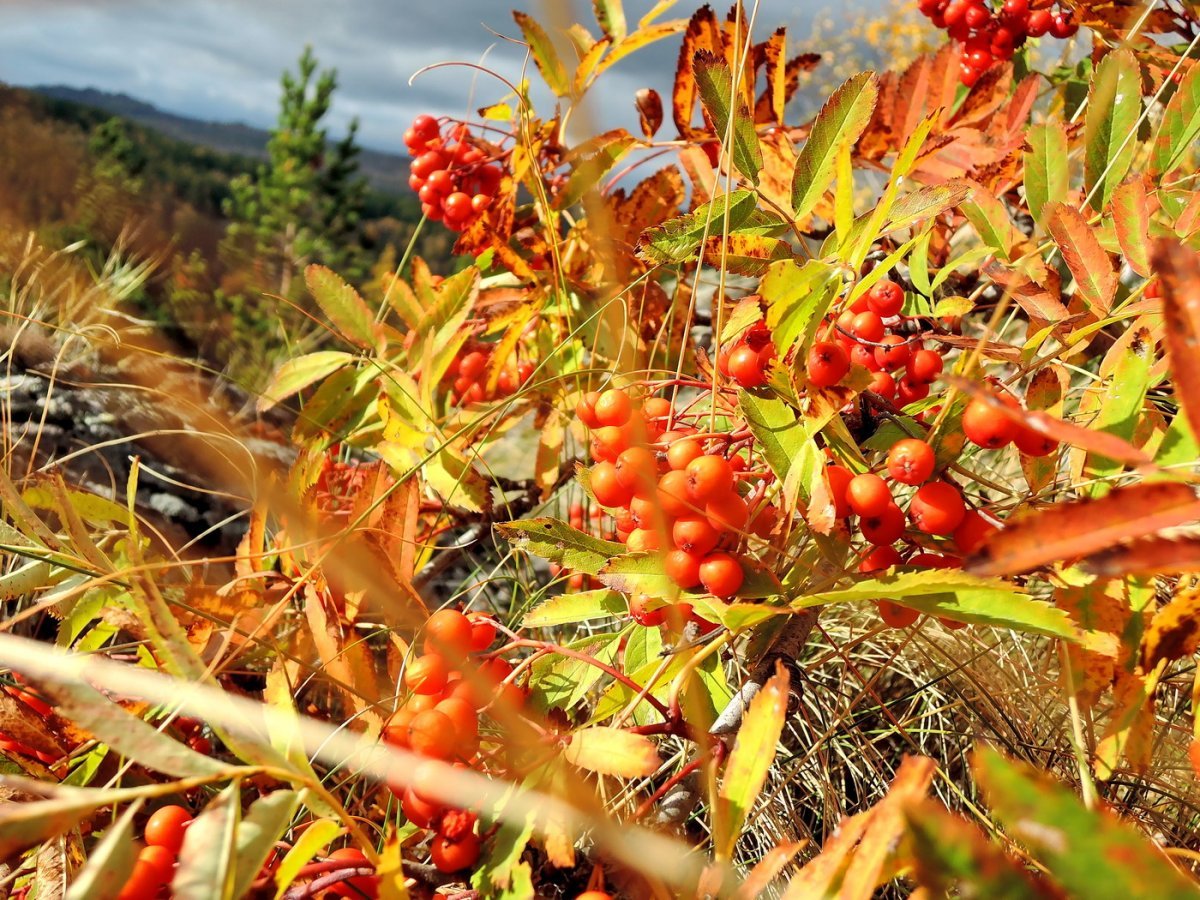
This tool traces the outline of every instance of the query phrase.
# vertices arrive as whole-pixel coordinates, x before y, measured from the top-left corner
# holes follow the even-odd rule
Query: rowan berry
[[[933,451],[929,444],[922,440],[913,438],[907,438],[896,442],[890,449],[887,458],[887,470],[894,480],[903,484],[916,485],[923,483],[933,474],[936,461]]]

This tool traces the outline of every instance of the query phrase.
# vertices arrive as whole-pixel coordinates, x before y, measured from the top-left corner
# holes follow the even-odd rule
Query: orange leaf
[[[1100,244],[1095,232],[1079,212],[1063,203],[1048,203],[1045,208],[1049,230],[1076,282],[1076,290],[1091,311],[1099,318],[1107,317],[1119,283],[1112,260]]]
[[[635,101],[642,131],[647,140],[652,140],[662,123],[664,114],[662,100],[657,91],[648,88],[644,88],[637,91],[635,95]]]
[[[1155,614],[1143,637],[1142,644],[1142,666],[1145,671],[1153,669],[1160,661],[1180,659],[1193,654],[1200,646],[1200,583],[1194,582],[1187,586],[1179,588],[1172,600]]]
[[[1171,362],[1175,394],[1194,433],[1200,433],[1200,254],[1173,240],[1163,238],[1155,243],[1152,255],[1154,271],[1158,272],[1162,285],[1162,300],[1165,323],[1165,343]]]
[[[680,136],[689,139],[709,133],[707,129],[697,129],[693,127],[692,120],[698,97],[698,90],[692,62],[697,51],[706,50],[716,55],[723,55],[723,42],[720,27],[711,8],[706,5],[697,10],[690,20],[685,31],[678,59],[672,96],[672,109],[673,119]]]
[[[1084,559],[1080,565],[1087,572],[1102,577],[1142,576],[1176,574],[1184,572],[1200,571],[1200,537],[1187,537],[1182,539],[1160,538],[1151,538],[1108,549]]]
[[[1006,529],[995,534],[967,562],[967,570],[978,575],[1007,575],[1028,572],[1050,563],[1089,555],[1127,540],[1200,519],[1200,501],[1192,488],[1181,483],[1155,482],[1117,488],[1101,498],[1056,504],[1048,508],[1027,512],[1009,519]]]
[[[1143,277],[1149,277],[1152,273],[1149,258],[1149,203],[1145,181],[1141,176],[1133,176],[1116,188],[1110,202],[1117,239],[1127,262],[1134,271]]]

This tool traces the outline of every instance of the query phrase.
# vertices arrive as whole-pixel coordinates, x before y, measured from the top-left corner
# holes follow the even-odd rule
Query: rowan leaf
[[[1149,202],[1145,183],[1141,176],[1135,175],[1124,182],[1114,190],[1111,202],[1111,209],[1116,236],[1126,260],[1135,272],[1145,278],[1151,277],[1149,230]]]
[[[725,232],[727,216],[730,232],[747,222],[757,205],[753,192],[742,190],[721,196],[699,207],[691,213],[668,220],[661,225],[646,229],[638,239],[637,252],[639,257],[656,264],[675,264],[689,261],[695,258],[707,237],[718,236]]]
[[[1098,318],[1107,317],[1120,282],[1110,258],[1101,245],[1095,233],[1078,211],[1063,203],[1049,203],[1044,210],[1049,230],[1074,278],[1079,295]]]
[[[949,209],[956,207],[969,197],[973,189],[971,183],[957,179],[943,184],[923,186],[901,195],[892,206],[882,229],[881,234],[913,226],[923,220],[936,216]]]
[[[1200,572],[1200,538],[1184,537],[1180,538],[1150,538],[1110,548],[1084,558],[1079,564],[1081,569],[1102,578],[1112,578],[1130,576],[1168,575],[1190,572]]]
[[[574,732],[563,751],[565,759],[573,765],[599,774],[628,779],[652,775],[662,765],[656,746],[649,738],[618,728],[598,726]]]
[[[839,602],[870,601],[884,599],[929,615],[950,618],[954,620],[1070,639],[1076,639],[1078,633],[1065,613],[1044,602],[1033,599],[1011,583],[998,579],[984,578],[958,570],[936,569],[905,571],[889,570],[858,581],[849,587],[810,594],[791,602],[791,609],[797,610]]]
[[[1137,144],[1136,135],[1137,121],[1141,111],[1141,86],[1140,67],[1130,50],[1121,49],[1107,54],[1099,63],[1092,78],[1085,123],[1085,185],[1090,195],[1092,208],[1101,212],[1107,206],[1116,186],[1123,180],[1130,167]]]
[[[544,517],[497,524],[495,529],[517,548],[576,572],[596,576],[610,560],[626,552],[624,545],[590,536],[556,519]]]
[[[1069,188],[1068,143],[1065,127],[1060,119],[1052,118],[1046,122],[1031,126],[1026,136],[1027,148],[1024,154],[1026,199],[1030,213],[1039,224],[1045,225],[1043,209],[1047,203],[1064,201]]]
[[[1104,811],[1088,811],[1073,791],[1031,767],[1006,760],[996,751],[981,745],[973,754],[972,767],[976,778],[992,810],[1005,827],[1007,833],[1026,846],[1071,896],[1095,896],[1097,885],[1104,885],[1104,892],[1110,896],[1140,900],[1197,896],[1196,886],[1176,870],[1158,848],[1134,828]]]
[[[969,181],[973,188],[971,195],[960,204],[960,209],[985,244],[990,248],[1003,260],[1007,262],[1014,258],[1015,249],[1023,238],[1021,234],[1016,228],[1002,202],[995,196],[976,183]]]
[[[623,596],[611,590],[591,590],[567,593],[553,597],[532,608],[522,619],[522,628],[547,627],[622,616],[628,612],[627,604]]]
[[[303,867],[312,861],[320,851],[333,842],[343,831],[339,821],[333,818],[320,818],[307,825],[276,868],[274,875],[274,883],[276,887],[275,900],[281,900]]]
[[[1150,672],[1163,660],[1171,661],[1191,656],[1200,646],[1200,583],[1193,579],[1179,584],[1172,599],[1155,613],[1142,638],[1141,653],[1141,664],[1143,671]]]
[[[374,347],[378,340],[379,330],[372,313],[356,290],[328,267],[312,264],[305,269],[305,281],[314,299],[339,336],[361,348],[368,349]]]
[[[657,91],[648,88],[638,89],[635,98],[636,106],[642,131],[647,140],[652,140],[661,126],[663,121],[664,110],[661,97]]]
[[[991,536],[985,545],[967,560],[967,571],[986,576],[1021,574],[1052,563],[1091,555],[1126,540],[1153,534],[1165,529],[1200,519],[1200,500],[1189,485],[1170,482],[1148,482],[1117,488],[1100,498],[1057,503],[1045,508],[1018,513],[1007,521],[1005,529]]]
[[[741,98],[743,91],[734,92],[733,75],[727,63],[711,52],[702,50],[694,56],[693,65],[696,83],[705,109],[713,121],[717,135],[722,142],[732,139],[732,161],[740,173],[757,186],[763,163],[763,157],[752,117]]]
[[[251,885],[258,877],[264,864],[290,826],[293,817],[300,804],[300,795],[295,790],[277,789],[254,800],[236,827],[236,857],[232,897],[241,897],[247,894]]]
[[[1200,66],[1192,65],[1173,94],[1165,110],[1156,135],[1150,160],[1150,169],[1153,174],[1165,175],[1181,165],[1191,153],[1193,157],[1200,142]]]
[[[352,354],[341,351],[318,351],[288,360],[278,368],[258,399],[257,406],[261,412],[278,404],[282,401],[330,375],[345,366],[352,364],[355,358]]]
[[[777,662],[775,672],[752,700],[739,728],[733,749],[726,764],[718,795],[718,805],[714,812],[714,844],[719,857],[729,858],[768,775],[785,722],[789,697],[789,677],[786,669]]]
[[[513,17],[520,29],[536,65],[548,87],[558,97],[567,96],[571,90],[572,83],[565,67],[553,43],[544,29],[532,16],[520,11],[513,11]]]
[[[792,259],[772,264],[760,282],[759,291],[766,306],[766,320],[779,353],[785,356],[795,345],[797,356],[804,357],[815,338],[822,321],[842,286],[841,271],[821,260],[810,260],[801,265]]]
[[[1164,238],[1156,242],[1153,249],[1153,269],[1161,280],[1165,346],[1168,352],[1176,396],[1191,428],[1192,435],[1200,435],[1200,254],[1176,241]]]
[[[736,233],[725,236],[719,235],[708,238],[703,247],[701,258],[704,263],[715,268],[722,268],[729,273],[750,277],[758,277],[764,274],[773,263],[793,258],[793,251],[787,242],[775,238],[758,235]]]
[[[793,175],[791,203],[795,219],[802,219],[813,210],[833,180],[837,155],[841,148],[856,142],[870,121],[878,96],[878,81],[874,73],[868,71],[853,76],[840,86],[827,100],[814,121],[807,140],[799,153]]]
[[[1037,371],[1026,389],[1025,400],[1028,409],[1043,413],[1056,419],[1062,416],[1064,398],[1070,386],[1070,375],[1063,367],[1056,365],[1047,365]],[[1021,454],[1020,464],[1027,484],[1032,494],[1037,494],[1052,484],[1057,473],[1058,454],[1037,457]]]
[[[598,24],[604,35],[618,42],[625,38],[627,31],[626,19],[622,0],[593,0],[593,10]]]

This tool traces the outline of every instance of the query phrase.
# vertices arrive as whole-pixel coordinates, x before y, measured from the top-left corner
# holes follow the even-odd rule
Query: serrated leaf
[[[1097,885],[1104,885],[1104,895],[1131,900],[1194,897],[1198,894],[1195,884],[1178,872],[1156,846],[1131,826],[1124,824],[1108,813],[1088,811],[1072,790],[1028,766],[1009,761],[990,748],[980,746],[973,755],[972,768],[993,813],[1004,825],[1008,834],[1030,848],[1035,856],[1071,896],[1097,896]]]
[[[237,826],[236,837],[236,860],[232,896],[239,897],[246,895],[253,881],[257,879],[265,862],[275,849],[276,842],[285,834],[300,803],[300,795],[294,790],[278,789],[259,798],[253,802]]]
[[[596,576],[610,560],[626,552],[624,545],[590,536],[556,519],[545,517],[497,524],[495,529],[516,547],[576,572]]]
[[[719,197],[699,207],[692,213],[677,217],[644,231],[637,241],[637,256],[653,263],[672,264],[686,262],[695,258],[706,237],[718,236],[724,233],[728,209],[728,224],[731,231],[745,223],[756,207],[755,195],[748,191],[740,190]]]
[[[66,893],[66,900],[110,900],[119,896],[135,865],[136,853],[134,842],[134,819],[141,809],[142,801],[136,801],[128,806],[119,818],[106,829],[103,837],[90,853],[86,864],[74,877]]]
[[[1113,345],[1117,352],[1117,359],[1102,396],[1098,415],[1090,424],[1090,428],[1111,434],[1128,441],[1132,440],[1137,422],[1141,416],[1150,381],[1151,366],[1155,360],[1155,343],[1149,329],[1140,329],[1127,344]],[[1104,492],[1109,486],[1102,480],[1122,470],[1121,464],[1095,454],[1088,454],[1086,470],[1090,479],[1102,479],[1101,483],[1093,486],[1092,495]]]
[[[536,65],[548,87],[556,96],[563,97],[569,95],[571,88],[571,81],[555,47],[544,29],[531,15],[518,11],[513,11],[513,17],[520,29]]]
[[[830,96],[815,119],[808,138],[798,156],[792,182],[792,208],[797,219],[802,219],[814,209],[832,181],[838,152],[845,146],[852,145],[864,131],[874,110],[878,94],[877,79],[873,72],[862,72],[850,78]]]
[[[1164,238],[1154,244],[1153,267],[1161,279],[1163,312],[1165,323],[1165,344],[1171,363],[1171,374],[1176,396],[1188,421],[1193,436],[1200,434],[1200,254],[1176,241]]]
[[[1078,293],[1097,317],[1104,319],[1108,314],[1120,283],[1110,258],[1101,245],[1094,231],[1078,211],[1063,203],[1050,203],[1044,208],[1049,230],[1075,280]]]
[[[802,266],[791,260],[773,264],[760,282],[759,291],[766,305],[766,321],[780,354],[785,356],[794,345],[799,358],[805,355],[842,284],[841,272],[829,264],[812,259]]]
[[[1025,175],[1024,183],[1026,199],[1030,213],[1037,222],[1044,225],[1043,209],[1046,203],[1064,201],[1069,188],[1068,145],[1065,127],[1060,119],[1053,118],[1046,122],[1030,127],[1026,137],[1028,148],[1024,153]]]
[[[365,349],[371,348],[376,344],[378,330],[372,313],[356,290],[335,273],[326,267],[314,264],[305,268],[305,280],[310,292],[322,311],[334,327],[337,334],[355,345]]]
[[[940,569],[903,572],[892,569],[857,582],[848,588],[811,594],[791,603],[791,608],[797,610],[831,603],[885,599],[928,615],[947,617],[955,620],[1071,639],[1076,638],[1078,632],[1065,613],[1046,603],[1034,599],[1006,581],[979,577],[961,571]]]
[[[1200,66],[1192,65],[1168,103],[1156,135],[1150,161],[1150,168],[1153,173],[1162,175],[1170,172],[1184,162],[1189,153],[1194,155],[1200,140]]]
[[[548,654],[537,659],[532,665],[531,680],[538,709],[544,711],[555,707],[570,710],[583,700],[592,689],[605,675],[604,671],[591,660],[611,666],[615,661],[621,633],[592,635],[567,645],[567,649],[584,653],[587,659],[561,654]]]
[[[627,779],[652,775],[662,763],[653,741],[648,738],[622,729],[600,726],[580,730],[573,733],[563,751],[564,757],[572,765],[598,773]]]
[[[1117,488],[1101,498],[1058,503],[1046,508],[1017,514],[1007,521],[1005,529],[993,535],[967,562],[968,570],[979,575],[1009,575],[1027,572],[1051,563],[1091,555],[1121,542],[1200,519],[1200,501],[1191,486],[1170,482],[1150,482]]]
[[[779,481],[784,482],[793,463],[801,454],[803,444],[808,437],[804,424],[797,417],[795,410],[782,401],[772,397],[760,397],[749,392],[739,392],[738,403],[746,420],[747,425],[762,449],[763,455],[769,467]]]
[[[626,19],[623,7],[622,0],[593,0],[593,10],[598,24],[604,34],[619,42],[626,36],[627,30]]]
[[[1085,125],[1085,185],[1090,195],[1092,208],[1100,212],[1107,206],[1115,188],[1127,174],[1138,142],[1135,133],[1141,109],[1141,81],[1138,63],[1130,50],[1121,49],[1107,54],[1096,67],[1089,94]]]
[[[531,609],[522,620],[522,628],[548,627],[626,615],[628,610],[624,597],[612,590],[593,590],[563,594],[549,599]]]
[[[1002,202],[996,197],[974,182],[970,182],[974,188],[971,195],[959,205],[961,210],[985,244],[995,252],[1003,261],[1012,261],[1016,246],[1024,239],[1012,222]]]
[[[341,351],[318,351],[291,359],[278,368],[258,400],[257,406],[260,411],[268,409],[353,362],[355,356]]]
[[[635,102],[639,117],[639,121],[643,134],[647,140],[652,140],[662,124],[663,120],[664,110],[661,97],[657,91],[647,88],[643,88],[638,90],[635,96]]]
[[[770,771],[785,722],[789,697],[789,677],[786,669],[777,662],[775,673],[752,700],[739,728],[733,749],[726,764],[718,796],[721,802],[719,810],[714,810],[714,843],[718,857],[728,859]]]
[[[739,232],[728,235],[710,237],[703,246],[702,261],[706,264],[733,274],[750,277],[757,277],[765,273],[770,265],[781,260],[791,259],[794,255],[790,245],[784,241],[773,238]]]
[[[1151,277],[1149,234],[1149,202],[1145,184],[1141,176],[1135,175],[1115,189],[1111,203],[1111,210],[1117,239],[1126,260],[1134,271],[1145,278]]]
[[[733,75],[727,63],[708,51],[699,51],[693,59],[693,71],[703,106],[714,122],[717,135],[723,142],[732,137],[732,162],[748,180],[757,185],[763,164],[763,158],[753,120],[741,99],[742,91],[734,94]]]
[[[885,234],[897,230],[911,227],[921,221],[938,215],[956,206],[969,197],[973,189],[971,183],[956,179],[944,184],[926,185],[901,195],[891,207],[880,233]]]
[[[566,187],[555,199],[555,207],[559,209],[569,208],[578,202],[588,190],[598,189],[601,179],[639,142],[624,129],[620,128],[599,135],[577,149]]]

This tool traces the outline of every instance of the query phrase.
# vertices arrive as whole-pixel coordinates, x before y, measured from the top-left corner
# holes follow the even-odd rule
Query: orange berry
[[[881,513],[875,516],[861,518],[859,522],[859,529],[868,542],[878,545],[885,545],[892,544],[903,535],[905,527],[905,517],[903,511],[893,502]]]
[[[401,808],[406,819],[411,823],[421,828],[429,828],[435,823],[444,810],[440,804],[422,798],[410,787],[401,792]]]
[[[954,532],[953,537],[956,547],[961,553],[968,554],[972,553],[976,550],[994,533],[999,530],[997,526],[991,522],[976,510],[967,510],[961,522]]]
[[[1058,441],[1029,427],[1019,427],[1012,441],[1022,455],[1033,457],[1044,457],[1056,451],[1060,445]]]
[[[621,426],[630,420],[633,409],[633,404],[631,399],[625,391],[617,389],[609,389],[602,392],[596,400],[594,406],[596,418],[601,426]]]
[[[886,569],[901,563],[902,559],[898,551],[889,545],[874,546],[861,560],[858,569],[860,573],[870,573]]]
[[[687,589],[694,588],[700,584],[700,556],[677,549],[667,553],[663,563],[665,572],[680,588]]]
[[[681,438],[671,443],[666,452],[668,464],[672,470],[684,470],[692,460],[704,455],[703,447],[698,440],[687,438]]]
[[[885,480],[873,473],[863,473],[853,477],[849,482],[846,489],[846,501],[851,510],[859,516],[871,516],[880,514],[894,500]]]
[[[694,501],[701,502],[725,496],[732,492],[734,483],[733,473],[728,461],[721,457],[713,455],[705,455],[692,460],[685,470],[687,478],[687,493]]]
[[[660,548],[660,541],[657,530],[638,528],[631,532],[626,540],[626,546],[629,552],[649,552]]]
[[[648,497],[654,492],[657,481],[657,459],[652,451],[642,445],[625,449],[617,458],[615,465],[616,476],[621,486],[637,496]]]
[[[699,576],[701,584],[716,597],[727,598],[737,593],[744,581],[744,571],[735,557],[726,553],[713,553],[704,558],[699,565]]]
[[[720,538],[720,532],[712,526],[707,517],[694,515],[680,518],[675,521],[672,527],[672,538],[676,548],[697,555],[707,554],[715,548]]]
[[[450,873],[472,868],[478,862],[480,855],[480,838],[473,833],[468,833],[453,842],[441,834],[435,835],[430,846],[430,859],[440,871]]]
[[[378,897],[379,877],[374,875],[364,875],[351,878],[335,885],[329,889],[332,895],[360,900],[364,898],[374,898]],[[372,868],[372,865],[361,851],[355,848],[342,848],[330,854],[329,859],[345,863],[347,868]]]
[[[705,506],[704,513],[711,526],[719,531],[736,532],[741,532],[745,527],[749,517],[749,510],[744,500],[735,493],[731,492],[723,496],[712,499]]]
[[[916,485],[925,482],[933,473],[936,460],[932,449],[928,443],[920,439],[908,438],[897,441],[890,449],[887,458],[887,469],[893,479],[903,484]]]
[[[962,415],[961,425],[963,432],[969,440],[981,447],[988,449],[998,449],[1012,442],[1020,430],[1019,424],[1006,416],[992,403],[979,398],[974,398],[969,402]]]
[[[623,507],[628,506],[633,496],[632,490],[624,485],[615,464],[608,461],[601,461],[592,466],[588,473],[588,485],[597,502],[606,507]]]
[[[409,689],[418,694],[431,695],[440,693],[446,685],[449,670],[444,657],[437,653],[428,653],[423,656],[410,660],[405,671],[405,682]]]
[[[450,651],[464,657],[469,651],[471,644],[471,623],[463,613],[455,609],[447,608],[438,610],[431,614],[426,623],[424,631],[425,636],[424,645],[427,654],[442,651]]]
[[[690,498],[688,488],[688,476],[686,470],[672,470],[662,475],[658,482],[655,498],[659,508],[665,516],[673,518],[695,514],[695,505]]]
[[[878,600],[877,604],[880,617],[889,627],[898,628],[906,628],[914,624],[920,618],[920,613],[916,610],[902,606],[887,600]]]
[[[447,716],[453,724],[461,742],[467,744],[474,741],[478,734],[478,717],[474,705],[462,698],[453,696],[439,702],[434,709]]]
[[[956,487],[946,482],[939,481],[925,484],[919,488],[912,498],[909,508],[909,516],[918,529],[926,534],[945,535],[951,534],[961,523],[965,514],[965,507],[962,496]]]
[[[811,346],[806,363],[806,370],[809,383],[820,388],[835,385],[846,375],[850,367],[850,356],[846,349],[839,343],[828,341],[818,341]]]
[[[576,407],[576,416],[587,428],[592,429],[598,428],[601,424],[596,415],[595,404],[601,393],[593,391],[586,394],[578,403]]]
[[[144,830],[144,839],[148,845],[164,847],[177,856],[182,845],[185,831],[192,821],[192,814],[182,806],[173,805],[159,808],[147,820]]]
[[[826,480],[829,488],[830,496],[835,508],[835,517],[840,518],[847,518],[851,513],[851,508],[847,500],[847,492],[854,475],[844,467],[837,464],[826,466],[825,471]]]
[[[457,730],[453,721],[444,713],[435,708],[417,714],[411,721],[409,727],[409,745],[414,752],[437,759],[447,759],[454,753],[458,737]]]
[[[466,615],[471,625],[471,633],[470,650],[477,653],[487,650],[494,641],[498,630],[496,622],[488,614],[480,612],[471,612]]]

